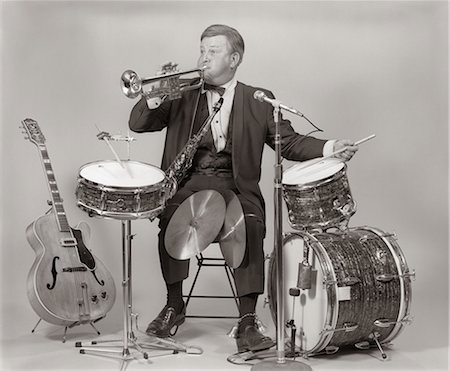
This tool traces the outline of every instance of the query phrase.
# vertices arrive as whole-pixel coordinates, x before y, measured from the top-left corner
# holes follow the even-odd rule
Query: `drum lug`
[[[141,209],[141,200],[140,193],[136,192],[135,196],[136,206],[135,212],[139,212]]]
[[[398,278],[399,277],[398,275],[390,274],[383,274],[379,275],[376,275],[375,277],[377,281],[384,282],[389,282],[393,280],[394,278]]]
[[[364,350],[369,350],[370,348],[370,343],[367,341],[363,341],[355,344],[354,345],[357,349]]]
[[[359,324],[347,322],[343,324],[343,327],[335,329],[334,329],[329,326],[328,326],[323,330],[322,330],[320,334],[328,333],[333,332],[338,332],[343,331],[347,333],[347,332],[351,332],[357,329]]]
[[[412,319],[408,316],[405,316],[404,318],[399,321],[394,321],[387,319],[378,319],[374,321],[374,325],[381,328],[386,328],[399,323],[402,324],[408,324],[408,325],[412,323]]]
[[[265,296],[263,304],[263,308],[264,308],[268,305],[270,304],[270,300],[266,297]]]
[[[389,282],[396,278],[411,278],[411,277],[415,279],[415,272],[414,270],[411,272],[405,273],[400,275],[390,274],[385,274],[377,275],[375,276],[376,280],[383,282]]]
[[[357,284],[357,283],[361,283],[361,280],[359,278],[355,277],[347,277],[343,279],[342,283],[343,283],[347,286],[351,286]]]
[[[374,325],[381,328],[386,328],[396,324],[398,323],[396,321],[392,321],[388,319],[378,319],[374,321]]]
[[[364,235],[359,238],[359,243],[365,243],[368,239],[369,238],[368,235]]]
[[[331,355],[337,353],[339,351],[339,347],[335,346],[328,346],[325,348],[325,352],[327,355]]]

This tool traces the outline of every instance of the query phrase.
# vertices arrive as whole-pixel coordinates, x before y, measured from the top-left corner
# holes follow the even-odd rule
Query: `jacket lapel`
[[[233,172],[235,177],[237,176],[239,168],[239,148],[241,148],[242,137],[243,133],[244,117],[244,96],[243,92],[244,88],[242,83],[238,82],[236,86],[233,104],[233,129],[232,140],[233,146],[232,150],[233,166]]]

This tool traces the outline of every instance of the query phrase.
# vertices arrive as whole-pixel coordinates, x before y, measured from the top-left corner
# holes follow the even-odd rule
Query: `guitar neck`
[[[50,159],[49,160],[48,152],[45,145],[39,145],[38,147],[40,152],[49,188],[50,192],[52,205],[57,221],[58,227],[61,232],[70,232],[71,230],[67,220],[66,214],[63,206],[63,202],[59,192]]]

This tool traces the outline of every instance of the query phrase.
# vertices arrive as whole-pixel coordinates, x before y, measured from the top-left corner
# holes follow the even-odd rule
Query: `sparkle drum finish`
[[[112,161],[99,161],[86,164],[80,169],[76,191],[77,205],[91,216],[109,217],[109,218],[129,220],[141,218],[154,218],[161,212],[164,207],[168,191],[165,173],[157,167],[145,163],[133,161],[122,161],[123,168],[119,162]]]
[[[353,346],[361,348],[373,345],[377,341],[382,344],[392,341],[409,321],[411,298],[411,277],[415,274],[410,272],[403,254],[393,235],[372,227],[357,227],[341,231],[312,234],[300,231],[287,234],[283,241],[284,283],[284,306],[286,320],[293,319],[297,328],[295,342],[302,352],[311,355],[322,353],[333,353],[342,347]],[[304,249],[307,250],[308,262],[312,269],[311,280],[311,289],[301,290],[300,296],[289,296],[289,289],[298,286],[299,264],[303,263]],[[269,265],[268,291],[270,308],[274,317],[276,312],[276,266],[273,255]]]
[[[349,219],[356,211],[356,204],[353,200],[346,174],[346,164],[335,158],[328,158],[318,162],[311,160],[295,165],[285,171],[283,175],[283,195],[288,211],[289,222],[292,228],[300,230],[321,229],[325,229],[341,225],[347,225]]]

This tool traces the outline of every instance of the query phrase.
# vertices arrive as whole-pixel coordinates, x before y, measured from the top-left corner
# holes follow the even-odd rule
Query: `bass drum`
[[[355,346],[362,349],[374,344],[376,339],[381,343],[388,343],[398,335],[406,323],[410,323],[409,316],[411,297],[411,277],[415,273],[410,273],[405,258],[393,235],[371,227],[357,227],[343,231],[312,234],[305,232],[294,232],[286,235],[282,245],[284,280],[284,317],[286,321],[293,319],[297,329],[295,343],[301,352],[311,355],[322,353],[333,353],[342,347]],[[311,267],[311,288],[302,290],[299,296],[290,296],[289,289],[299,286],[298,282],[300,266],[303,262],[305,249],[308,256],[308,262]],[[269,265],[268,295],[271,314],[276,323],[276,299],[276,262],[273,253]]]

